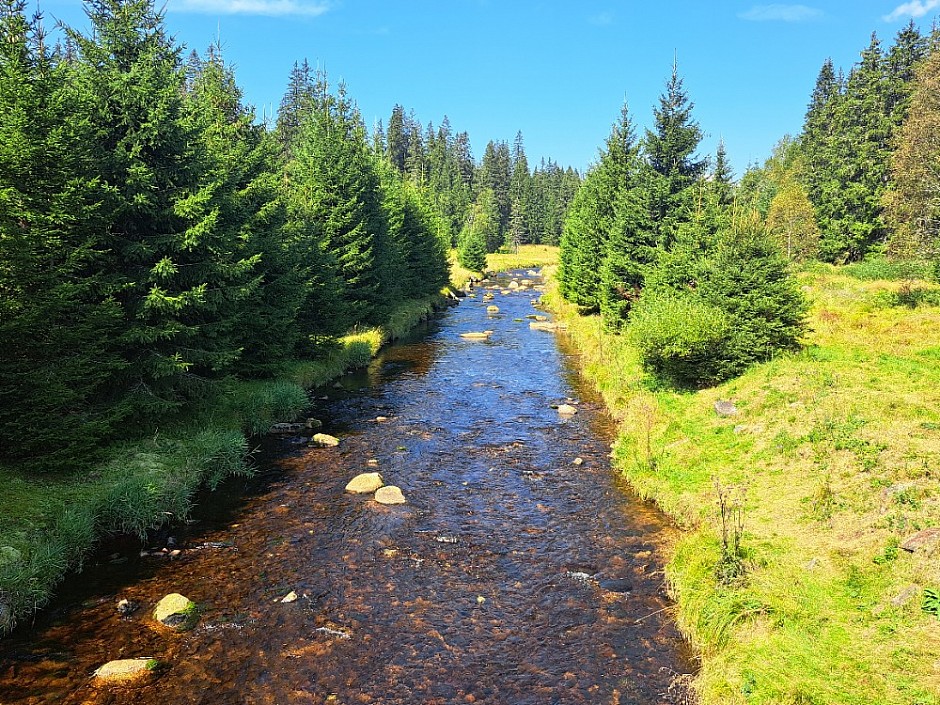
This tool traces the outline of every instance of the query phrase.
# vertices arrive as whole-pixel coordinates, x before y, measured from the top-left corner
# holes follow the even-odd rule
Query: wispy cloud
[[[883,16],[884,21],[888,22],[892,22],[904,17],[920,18],[932,10],[940,7],[940,0],[913,0],[897,6],[890,14]]]
[[[613,24],[615,19],[615,16],[613,12],[602,12],[591,16],[587,19],[592,25],[599,26],[609,26]]]
[[[167,4],[167,9],[171,11],[206,14],[228,14],[259,15],[276,17],[283,16],[304,16],[313,17],[321,15],[329,9],[328,3],[320,0],[170,0]]]
[[[755,5],[745,12],[738,15],[741,19],[751,21],[768,21],[801,22],[820,18],[824,13],[819,9],[800,4],[770,4],[766,5]],[[927,0],[932,2],[935,0]]]

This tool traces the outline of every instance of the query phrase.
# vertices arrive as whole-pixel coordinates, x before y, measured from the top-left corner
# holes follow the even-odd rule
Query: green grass
[[[487,255],[487,270],[493,272],[499,272],[517,269],[534,268],[556,265],[558,261],[559,247],[547,245],[521,245],[516,253],[492,253]],[[461,266],[456,259],[456,250],[451,250],[450,256],[451,270],[451,286],[455,289],[461,289],[472,276],[478,277],[482,276],[482,272],[473,272]]]
[[[580,317],[554,293],[547,295],[582,352],[582,364],[621,423],[613,459],[642,496],[655,500],[684,529],[668,556],[667,581],[676,602],[676,621],[703,659],[694,685],[703,704],[861,703],[933,705],[940,702],[940,620],[922,609],[922,592],[940,583],[940,556],[899,551],[897,545],[918,529],[940,524],[940,364],[940,308],[933,304],[940,288],[926,281],[906,282],[859,278],[858,271],[816,266],[799,277],[812,303],[811,328],[803,352],[778,357],[718,387],[693,393],[671,392],[645,377],[625,336],[609,335],[596,317]],[[726,585],[716,574],[721,555],[714,479],[743,493],[745,576]],[[912,286],[925,293],[916,306],[886,304]],[[716,400],[734,400],[739,414],[724,419],[713,411]],[[915,597],[899,605],[891,601],[911,585],[918,587]]]
[[[249,473],[247,436],[263,433],[275,422],[294,419],[310,404],[305,390],[319,386],[351,369],[365,366],[385,343],[403,335],[442,304],[442,298],[434,297],[405,303],[390,316],[387,326],[351,333],[324,349],[319,359],[295,362],[280,379],[224,382],[202,409],[195,410],[184,421],[171,424],[147,438],[131,443],[116,444],[107,450],[105,459],[89,473],[29,474],[13,468],[0,468],[0,484],[4,487],[0,516],[0,549],[10,548],[0,553],[0,636],[49,601],[55,586],[68,571],[80,570],[85,556],[100,536],[115,532],[136,534],[144,539],[147,532],[166,523],[185,518],[192,509],[192,497],[201,486],[213,489],[228,476]]]

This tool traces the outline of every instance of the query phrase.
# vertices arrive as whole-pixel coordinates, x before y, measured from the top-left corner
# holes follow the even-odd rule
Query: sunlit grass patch
[[[644,376],[625,337],[608,334],[596,317],[580,318],[553,293],[546,298],[568,324],[571,338],[582,354],[582,366],[622,425],[613,458],[641,495],[653,499],[688,531],[671,553],[666,575],[677,602],[677,623],[703,656],[695,686],[704,703],[940,703],[940,620],[922,609],[924,590],[940,584],[940,551],[910,554],[897,547],[913,531],[940,524],[940,308],[933,303],[936,284],[859,278],[824,265],[798,275],[812,304],[810,329],[802,352],[779,356],[718,387],[688,394],[663,389]],[[745,574],[729,582],[720,579],[720,520],[713,480],[745,493],[742,545]],[[738,413],[722,418],[713,408],[717,400],[733,400]],[[904,304],[905,288],[920,292],[915,306]]]

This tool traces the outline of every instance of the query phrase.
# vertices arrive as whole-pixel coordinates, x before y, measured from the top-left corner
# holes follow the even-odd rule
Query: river
[[[611,468],[608,456],[613,428],[599,400],[580,379],[563,336],[529,328],[534,291],[494,291],[490,303],[478,293],[435,319],[415,338],[390,346],[367,368],[318,393],[310,413],[342,440],[337,448],[311,448],[300,437],[266,440],[256,459],[260,470],[252,480],[231,480],[217,493],[203,495],[193,523],[157,534],[150,549],[180,551],[175,559],[146,555],[134,541],[116,541],[64,585],[56,601],[27,626],[0,642],[0,704],[343,704],[366,703],[430,705],[460,703],[516,705],[664,703],[685,701],[673,678],[694,668],[669,615],[662,570],[663,551],[676,532],[656,509],[637,499]],[[106,660],[153,656],[167,667],[145,685],[124,688],[99,685],[91,673]],[[193,630],[177,634],[155,629],[148,616],[161,596],[180,591],[200,605],[200,620]],[[408,504],[389,507],[343,490],[353,475],[374,470],[403,490]],[[115,608],[121,598],[142,606],[124,617]],[[464,339],[461,332],[493,330],[487,340]],[[568,402],[579,411],[570,417],[553,408]],[[297,601],[280,602],[292,590]]]

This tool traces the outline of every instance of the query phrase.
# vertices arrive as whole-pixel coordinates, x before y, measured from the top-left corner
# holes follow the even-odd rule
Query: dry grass
[[[622,338],[606,334],[597,318],[583,318],[551,296],[583,353],[583,365],[623,424],[614,457],[640,493],[655,500],[687,530],[670,559],[668,574],[682,629],[703,654],[703,667],[694,684],[703,703],[940,703],[940,620],[920,610],[923,588],[940,586],[940,552],[912,555],[897,549],[898,543],[917,530],[940,523],[940,307],[909,308],[892,304],[907,283],[856,280],[829,268],[800,275],[813,305],[805,351],[757,366],[721,387],[690,394],[659,390],[644,378],[634,353]],[[722,586],[714,575],[719,552],[713,479],[746,489],[745,537],[748,573],[744,581]],[[719,418],[712,407],[718,399],[735,401],[738,414]],[[892,601],[910,586],[916,586],[913,596],[901,605]]]

